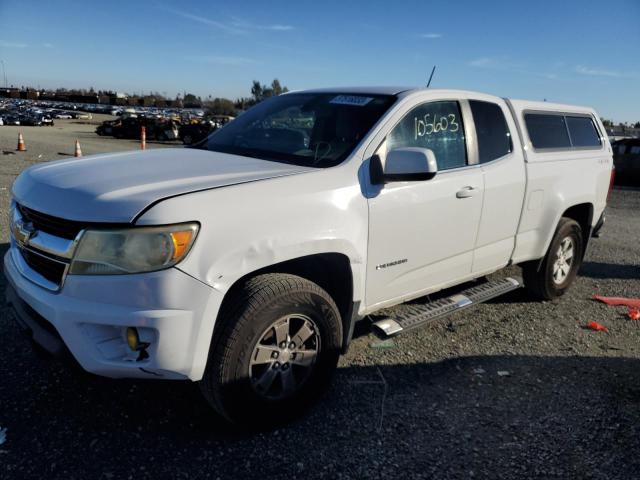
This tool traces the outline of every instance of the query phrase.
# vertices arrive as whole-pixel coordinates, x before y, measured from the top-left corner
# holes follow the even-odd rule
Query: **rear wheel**
[[[547,253],[541,263],[537,261],[523,265],[523,274],[525,286],[533,295],[541,299],[550,300],[563,295],[574,281],[582,262],[583,250],[583,240],[581,227],[575,220],[563,217],[560,221]]]
[[[230,421],[250,427],[269,426],[289,420],[303,411],[317,399],[327,385],[337,364],[342,336],[340,314],[332,298],[316,284],[296,276],[285,274],[267,274],[254,277],[241,286],[222,307],[211,348],[209,359],[200,387],[207,399],[217,411]]]

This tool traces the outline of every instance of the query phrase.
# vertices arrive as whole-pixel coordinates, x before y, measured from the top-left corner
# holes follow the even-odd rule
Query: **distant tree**
[[[613,122],[610,120],[601,118],[601,120],[603,124],[604,127],[607,128],[613,127]]]
[[[640,121],[639,121],[634,124],[634,128],[640,128]]]
[[[271,87],[272,93],[275,96],[279,95],[283,93],[283,89],[278,79],[277,78],[272,81]]]
[[[251,91],[255,104],[265,99],[270,97],[275,96],[288,92],[288,88],[281,85],[278,79],[274,79],[270,86],[263,84],[256,80],[253,81]]]
[[[159,92],[157,91],[153,91],[148,95],[158,100],[166,100],[165,96]]]
[[[233,101],[225,98],[216,98],[211,101],[206,102],[207,111],[214,115],[225,115],[236,116],[236,108]]]
[[[256,103],[261,101],[263,98],[263,88],[259,81],[255,80],[254,80],[252,84],[251,93]]]
[[[237,112],[238,111],[243,111],[247,109],[256,104],[256,102],[254,98],[244,97],[243,97],[236,99],[234,102],[234,106]]]
[[[193,94],[189,93],[185,93],[183,100],[184,106],[187,108],[198,108],[202,106],[202,102],[201,99]]]

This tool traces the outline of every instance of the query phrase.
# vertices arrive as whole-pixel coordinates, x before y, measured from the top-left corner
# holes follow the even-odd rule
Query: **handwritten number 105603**
[[[446,131],[453,133],[459,131],[459,126],[455,114],[450,114],[442,116],[436,122],[436,117],[431,114],[425,114],[423,118],[414,117],[414,130],[415,140],[420,137]]]

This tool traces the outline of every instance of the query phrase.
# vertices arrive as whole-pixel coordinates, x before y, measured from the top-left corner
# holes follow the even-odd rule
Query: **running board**
[[[521,287],[522,283],[520,279],[509,277],[500,280],[487,282],[467,289],[455,295],[424,304],[402,304],[392,308],[382,310],[380,313],[387,317],[372,324],[374,328],[386,336],[392,336],[422,326],[431,321],[451,314],[479,303],[482,303]]]

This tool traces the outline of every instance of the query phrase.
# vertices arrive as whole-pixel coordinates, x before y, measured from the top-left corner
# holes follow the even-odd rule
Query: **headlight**
[[[110,274],[124,274],[148,272],[168,268],[178,263],[186,256],[194,242],[198,229],[198,224],[193,223],[159,227],[144,227],[116,230],[87,230],[82,236],[73,258],[70,269],[69,274],[87,275]]]

